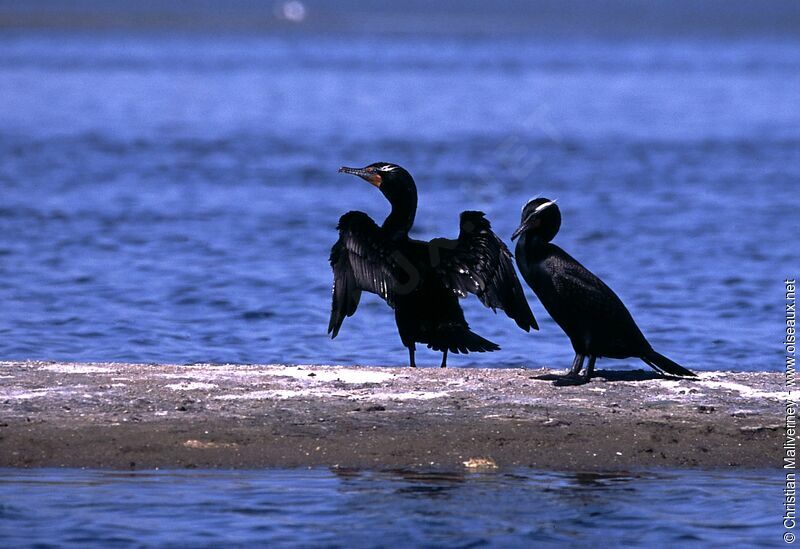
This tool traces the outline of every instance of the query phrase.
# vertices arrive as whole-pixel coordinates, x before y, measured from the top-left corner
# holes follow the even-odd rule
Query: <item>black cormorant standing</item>
[[[638,357],[660,373],[677,376],[696,376],[692,372],[655,351],[643,335],[620,298],[601,280],[563,250],[550,242],[560,229],[561,215],[555,201],[537,197],[528,202],[522,210],[521,223],[512,236],[512,240],[520,236],[515,252],[517,264],[522,274],[546,310],[570,339],[576,355],[569,373],[562,382],[577,383],[586,382],[591,378],[596,359],[600,357],[617,358]],[[585,376],[579,376],[586,356],[589,358]]]
[[[357,175],[379,189],[391,205],[391,212],[380,227],[364,212],[352,211],[339,218],[339,239],[332,248],[330,259],[334,277],[332,308],[328,331],[332,338],[336,338],[345,317],[355,314],[362,291],[378,294],[394,309],[396,322],[403,345],[409,349],[410,366],[415,367],[415,343],[423,343],[432,349],[443,352],[442,367],[446,366],[447,353],[487,352],[500,349],[497,345],[470,331],[457,298],[475,293],[483,304],[492,309],[501,309],[523,329],[538,328],[514,269],[511,253],[493,231],[483,212],[465,210],[460,217],[460,232],[457,240],[439,238],[429,242],[411,239],[408,234],[414,222],[417,206],[417,190],[414,180],[404,168],[390,163],[378,162],[362,168],[340,168],[339,172]]]

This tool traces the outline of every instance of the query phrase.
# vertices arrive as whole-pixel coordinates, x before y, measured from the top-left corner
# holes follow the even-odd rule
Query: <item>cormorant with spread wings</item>
[[[330,259],[334,277],[332,308],[328,332],[335,339],[345,318],[355,313],[363,290],[379,295],[394,309],[396,322],[403,346],[408,347],[410,366],[415,367],[415,343],[422,343],[435,350],[443,352],[442,367],[446,366],[448,351],[459,353],[496,351],[500,346],[470,331],[457,298],[473,293],[489,308],[502,310],[525,331],[539,329],[515,272],[511,252],[493,231],[483,212],[467,210],[461,214],[459,238],[455,240],[440,238],[427,242],[409,238],[408,234],[414,222],[417,206],[417,190],[414,180],[404,168],[390,163],[378,162],[362,168],[340,168],[340,172],[359,176],[379,189],[391,205],[391,212],[380,227],[364,212],[351,211],[341,217],[338,225],[339,239],[332,248]]]

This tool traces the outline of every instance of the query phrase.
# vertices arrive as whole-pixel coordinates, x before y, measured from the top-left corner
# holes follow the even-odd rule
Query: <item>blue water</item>
[[[782,544],[781,473],[749,471],[735,473],[671,471],[613,474],[560,474],[522,470],[506,474],[381,473],[316,470],[141,472],[126,473],[83,470],[0,470],[0,536],[5,546],[30,547],[48,543],[74,547],[145,546],[218,547],[222,545],[374,547],[423,546],[460,547],[487,546],[500,547],[585,546],[601,542],[605,546],[707,547],[711,546],[760,547]]]
[[[621,295],[656,348],[692,369],[777,370],[782,368],[783,278],[797,274],[798,186],[800,179],[800,5],[793,1],[679,0],[672,2],[467,0],[306,2],[308,18],[294,25],[275,16],[277,1],[44,0],[36,2],[0,1],[0,358],[162,362],[405,364],[391,312],[376,296],[366,296],[335,342],[325,336],[332,278],[326,261],[340,214],[358,208],[381,220],[388,208],[377,190],[335,169],[382,160],[400,163],[415,175],[421,195],[415,237],[455,236],[461,209],[483,209],[506,240],[516,226],[521,205],[534,194],[558,199],[565,219],[557,242],[602,277]],[[0,471],[0,538],[3,546],[257,545],[566,545],[753,546],[780,542],[781,479],[773,472],[652,472],[612,475],[523,472],[479,475],[308,471],[207,471],[131,473],[58,470]],[[528,292],[542,332],[524,335],[504,316],[494,316],[473,298],[463,303],[474,331],[501,344],[502,352],[449,359],[456,367],[566,367],[572,359],[569,342]],[[438,364],[439,357],[422,351],[417,362]]]
[[[52,30],[8,28],[0,38],[0,358],[177,362],[403,364],[406,358],[387,306],[368,295],[335,342],[325,336],[332,278],[326,261],[340,214],[361,208],[380,221],[388,209],[381,195],[358,179],[336,174],[337,167],[387,160],[406,166],[417,179],[421,200],[414,237],[454,236],[461,209],[483,209],[506,240],[515,227],[522,203],[538,193],[559,200],[565,220],[557,242],[605,279],[621,295],[656,348],[694,369],[779,370],[783,279],[796,270],[797,194],[800,172],[800,36],[785,29],[770,35],[768,23],[782,18],[769,10],[753,15],[754,33],[744,23],[711,29],[689,23],[685,33],[659,27],[651,36],[646,22],[617,38],[574,31],[568,22],[555,33],[474,32],[476,18],[467,14],[441,34],[425,26],[426,7],[416,2],[398,32],[372,32],[359,24],[349,33],[315,15],[310,2],[308,25],[270,31]],[[502,352],[453,358],[452,366],[567,366],[572,358],[569,343],[529,292],[543,331],[528,335],[471,299],[464,304],[474,331],[501,344]],[[513,2],[502,2],[491,21],[514,21]],[[11,3],[0,21],[13,21],[25,3]],[[437,356],[422,352],[419,362],[437,364]],[[676,22],[666,13],[647,20]]]

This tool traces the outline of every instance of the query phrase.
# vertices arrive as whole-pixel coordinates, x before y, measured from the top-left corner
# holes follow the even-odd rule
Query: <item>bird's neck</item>
[[[392,210],[383,223],[382,228],[387,232],[395,236],[407,236],[414,222],[417,206],[417,199],[416,195],[409,195],[391,200]]]
[[[527,232],[521,235],[518,245],[523,248],[527,258],[534,260],[548,253],[550,240],[544,238],[539,233]]]

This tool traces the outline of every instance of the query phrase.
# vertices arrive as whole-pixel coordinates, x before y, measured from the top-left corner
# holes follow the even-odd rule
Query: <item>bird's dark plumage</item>
[[[482,211],[464,211],[460,218],[460,232],[458,240],[435,239],[431,241],[430,247],[435,268],[447,287],[455,291],[459,296],[464,297],[469,293],[475,294],[483,304],[493,310],[500,309],[505,311],[523,330],[538,329],[538,325],[527,303],[524,293],[513,266],[511,254],[505,245],[491,229],[490,223]]]
[[[586,381],[591,377],[596,359],[600,357],[617,358],[638,357],[662,374],[681,376],[695,376],[692,372],[653,350],[619,297],[600,279],[562,249],[550,242],[558,232],[561,222],[560,211],[554,201],[538,197],[530,202],[523,208],[521,225],[511,238],[520,237],[516,247],[516,261],[521,273],[550,315],[569,337],[576,354],[570,374],[571,379]],[[589,358],[586,375],[579,378],[585,357]]]
[[[512,256],[504,244],[491,229],[491,225],[482,212],[470,211],[461,213],[459,237],[455,240],[439,238],[428,242],[409,238],[408,233],[413,224],[417,202],[416,186],[407,171],[397,165],[379,162],[361,169],[343,168],[339,171],[355,174],[379,188],[392,206],[392,211],[380,227],[364,212],[350,212],[342,216],[338,225],[339,239],[332,248],[330,260],[334,276],[332,308],[328,331],[335,338],[345,318],[355,313],[362,291],[378,294],[395,310],[395,317],[402,342],[409,349],[410,361],[413,367],[415,343],[426,343],[431,349],[444,351],[443,366],[448,352],[461,353],[499,350],[497,345],[471,332],[457,299],[473,293],[489,308],[502,310],[523,329],[538,328],[513,267]]]

